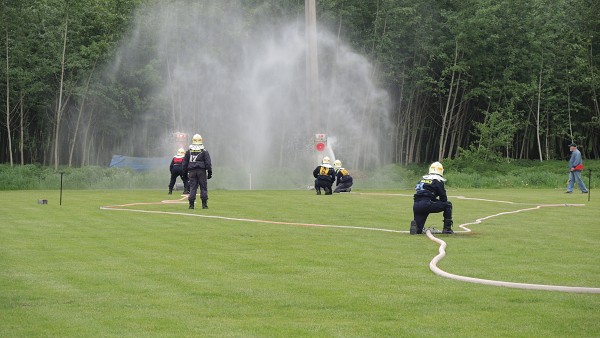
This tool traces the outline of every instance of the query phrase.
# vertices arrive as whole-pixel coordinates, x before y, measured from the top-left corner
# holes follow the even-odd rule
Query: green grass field
[[[187,210],[187,202],[162,190],[65,190],[61,202],[58,190],[0,191],[0,337],[299,337],[600,337],[600,294],[526,290],[467,283],[440,277],[429,270],[429,262],[438,252],[438,245],[423,235],[410,236],[407,232],[412,215],[412,191],[363,191],[331,196],[317,196],[311,191],[210,191],[209,210]],[[485,279],[525,283],[600,288],[600,207],[600,196],[568,195],[557,189],[519,189],[467,190],[448,190],[454,206],[454,228],[482,217],[547,204],[563,205],[498,216],[469,227],[473,232],[437,236],[447,242],[446,256],[437,266],[450,273]],[[432,214],[427,225],[441,228],[441,216]],[[100,207],[126,204],[124,210],[104,210]],[[346,227],[320,227],[307,224],[337,225]],[[37,204],[38,199],[48,199],[48,205]],[[455,196],[486,199],[491,201],[464,199]],[[490,200],[510,201],[515,203],[499,203]]]

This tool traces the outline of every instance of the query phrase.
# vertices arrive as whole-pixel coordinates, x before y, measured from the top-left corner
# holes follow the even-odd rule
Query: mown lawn
[[[185,199],[177,203],[178,195],[167,196],[163,190],[66,190],[59,206],[59,191],[0,191],[0,337],[30,337],[45,336],[78,337],[202,336],[227,337],[267,336],[380,337],[386,336],[473,337],[600,337],[600,295],[515,289],[467,283],[439,277],[429,270],[429,263],[438,251],[438,245],[424,236],[410,236],[407,232],[412,213],[411,191],[363,191],[331,196],[316,196],[312,191],[210,191],[209,210],[188,210]],[[483,217],[545,204],[561,205],[494,217],[469,227],[473,232],[440,237],[449,245],[439,267],[450,273],[488,279],[528,283],[600,288],[599,202],[582,194],[565,195],[560,190],[449,190],[455,211],[455,228]],[[441,228],[441,215],[432,215],[427,225]],[[100,207],[126,204],[129,211],[105,210]],[[37,204],[38,199],[48,199],[48,205]]]

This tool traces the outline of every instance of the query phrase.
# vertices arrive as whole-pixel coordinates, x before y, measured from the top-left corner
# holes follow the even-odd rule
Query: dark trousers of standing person
[[[193,210],[197,192],[198,185],[200,188],[200,197],[202,204],[203,209],[207,208],[208,193],[207,186],[207,171],[204,169],[196,169],[189,171],[188,175],[190,187],[190,193],[188,197],[190,208]]]
[[[332,182],[328,180],[318,179],[319,178],[315,179],[315,189],[318,195],[322,194],[321,193],[321,188],[324,190],[326,195],[331,195],[332,193],[332,188],[333,182]]]
[[[430,213],[436,213],[443,212],[444,223],[448,220],[452,220],[452,202],[433,201],[428,199],[414,200],[413,209],[414,220],[417,225],[417,234],[421,234],[427,219]]]
[[[187,175],[180,166],[179,168],[175,167],[174,167],[173,171],[171,172],[171,176],[169,186],[169,194],[172,193],[177,178],[180,177],[184,185],[184,193],[188,193],[189,191],[188,180]]]

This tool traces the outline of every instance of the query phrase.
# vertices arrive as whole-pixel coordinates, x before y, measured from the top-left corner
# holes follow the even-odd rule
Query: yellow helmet
[[[429,174],[437,174],[441,176],[443,176],[444,170],[443,165],[439,162],[435,162],[431,164],[429,170]]]
[[[183,148],[179,148],[177,152],[177,156],[182,157],[185,155],[185,150]]]
[[[201,135],[199,134],[195,134],[192,139],[192,144],[197,145],[201,145],[203,144],[203,140]]]
[[[342,162],[340,160],[336,160],[334,163],[334,168],[341,168],[342,166]]]
[[[330,162],[330,158],[326,156],[325,156],[322,161],[323,164],[329,164]]]

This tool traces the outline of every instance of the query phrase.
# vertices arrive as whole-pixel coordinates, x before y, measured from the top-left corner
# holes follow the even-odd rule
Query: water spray
[[[243,9],[248,6],[241,0],[225,1],[169,2],[169,6],[157,1],[137,14],[135,34],[129,35],[118,52],[112,74],[119,75],[123,69],[144,69],[149,65],[170,81],[159,81],[152,90],[159,102],[171,102],[170,111],[160,105],[150,106],[145,112],[144,121],[161,121],[131,131],[133,140],[146,140],[148,135],[180,135],[191,131],[200,133],[209,142],[211,154],[219,168],[244,168],[245,172],[260,173],[271,168],[281,168],[292,177],[303,177],[318,155],[330,154],[331,143],[319,154],[311,143],[314,133],[326,132],[339,140],[335,145],[335,154],[354,165],[378,165],[389,142],[386,130],[392,125],[389,119],[391,103],[387,92],[378,85],[372,64],[324,27],[312,25],[315,21],[311,19],[311,45],[307,43],[304,22],[293,20],[272,20],[267,16],[258,16],[261,20],[247,22]],[[260,189],[273,183],[266,176],[254,174],[251,189]],[[228,180],[225,187],[233,189],[248,188],[248,181]],[[312,78],[311,89],[298,87],[307,81],[308,76]],[[307,57],[310,53],[312,64],[307,66]]]

